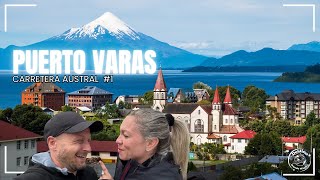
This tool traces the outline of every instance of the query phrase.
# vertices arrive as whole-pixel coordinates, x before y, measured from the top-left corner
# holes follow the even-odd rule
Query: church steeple
[[[166,90],[166,85],[164,80],[162,71],[161,66],[158,72],[158,75],[155,86],[154,87],[154,91],[159,90],[159,91],[164,90],[166,91],[167,89]]]
[[[212,104],[220,104],[221,103],[219,94],[218,89],[218,87],[216,87],[216,88],[213,101]]]
[[[154,92],[153,103],[153,109],[157,110],[161,112],[164,108],[167,102],[167,90],[166,85],[164,80],[162,71],[161,66],[158,72],[158,76],[154,87],[153,94]]]
[[[227,89],[226,94],[224,101],[225,104],[230,104],[231,105],[232,104],[232,100],[230,92],[230,88],[228,85]]]

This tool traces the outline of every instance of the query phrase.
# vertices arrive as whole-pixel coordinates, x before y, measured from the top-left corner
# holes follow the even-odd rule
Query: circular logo
[[[295,171],[301,172],[305,171],[310,167],[311,163],[311,157],[310,153],[309,153],[302,149],[294,149],[289,155],[288,159],[288,163],[291,169]]]

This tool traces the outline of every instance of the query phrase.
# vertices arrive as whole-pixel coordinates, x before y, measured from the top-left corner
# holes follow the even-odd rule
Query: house
[[[170,88],[168,92],[168,103],[181,103],[181,102],[184,98],[184,96],[182,92],[182,89],[180,88]]]
[[[109,104],[113,101],[112,100],[113,93],[111,93],[105,90],[99,88],[95,86],[85,86],[85,87],[79,90],[69,93],[68,94],[68,102],[69,106],[74,108],[77,107],[82,107],[84,106],[89,108],[93,110],[95,110],[105,105],[105,104]]]
[[[195,103],[198,101],[197,95],[193,92],[185,92],[184,98],[186,102]]]
[[[308,92],[302,93],[296,93],[292,90],[285,90],[285,91],[270,97],[266,100],[266,105],[271,107],[275,107],[282,118],[292,120],[294,120],[295,124],[299,125],[303,123],[305,120],[308,114],[313,111],[315,113],[316,117],[316,118],[320,118],[320,93],[312,93]],[[267,114],[271,112],[266,112]]]
[[[42,136],[21,128],[0,120],[0,125],[1,129],[0,134],[0,157],[1,161],[0,166],[0,180],[10,180],[20,174],[26,170],[29,164],[29,159],[32,155],[36,153],[37,139],[42,138]],[[5,171],[9,172],[12,174],[5,173]],[[18,173],[12,173],[16,171]],[[6,164],[6,169],[5,166],[5,162]]]
[[[42,111],[47,114],[51,116],[54,116],[54,112],[55,112],[53,109],[45,107],[41,107]]]
[[[115,105],[119,105],[119,104],[121,101],[125,103],[134,104],[139,104],[139,98],[141,98],[137,95],[121,95],[117,97],[114,102],[117,104]]]
[[[306,140],[306,136],[303,136],[299,137],[282,137],[282,142],[284,143],[286,150],[291,150],[295,149],[299,148],[297,149],[302,149],[303,147],[303,145]]]
[[[57,111],[62,109],[60,107],[65,105],[65,91],[53,83],[44,83],[40,82],[42,83],[35,83],[27,87],[21,94],[22,98],[21,103],[24,104],[33,104],[34,106],[51,108],[52,109]]]
[[[81,107],[76,107],[75,110],[77,113],[83,113],[92,112],[92,109],[91,109],[87,107],[83,106]]]
[[[275,172],[271,173],[263,175],[257,177],[245,179],[248,180],[287,180],[287,179]]]
[[[205,89],[193,89],[196,96],[197,96],[198,102],[204,100],[208,100],[208,101],[210,100],[210,96],[207,90]]]
[[[118,153],[117,148],[118,150],[118,147],[115,141],[96,141],[94,140],[90,142],[91,147],[91,151],[92,152],[88,153],[87,158],[98,157],[100,157],[103,162],[108,163],[116,163]],[[49,150],[47,145],[46,141],[39,141],[37,145],[37,152],[45,152]]]
[[[240,132],[235,135],[231,136],[231,153],[238,153],[243,154],[245,150],[245,148],[248,144],[251,139],[256,135],[256,132],[255,132],[251,130],[246,130],[241,132]]]
[[[269,163],[273,165],[275,167],[276,167],[283,162],[288,160],[288,156],[283,156],[271,155],[268,155],[264,156],[260,161],[259,159],[259,163]]]

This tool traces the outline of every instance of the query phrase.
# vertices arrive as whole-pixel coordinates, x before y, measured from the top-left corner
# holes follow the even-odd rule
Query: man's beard
[[[60,151],[59,151],[58,155],[58,159],[61,163],[62,164],[66,167],[69,172],[76,172],[78,170],[84,169],[86,166],[85,162],[84,164],[77,164],[76,162],[76,158],[75,154],[70,154],[69,152],[69,154],[63,149]]]

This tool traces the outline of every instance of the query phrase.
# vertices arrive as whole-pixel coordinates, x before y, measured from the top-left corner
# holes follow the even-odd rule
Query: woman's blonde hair
[[[175,120],[171,128],[171,134],[170,131],[169,124],[165,114],[151,109],[140,109],[132,112],[128,116],[135,116],[137,120],[137,125],[139,130],[145,139],[155,137],[159,139],[159,143],[157,147],[156,153],[162,156],[162,157],[166,156],[168,152],[172,151],[173,156],[175,163],[180,166],[181,172],[183,179],[187,179],[187,173],[188,159],[190,139],[187,127],[181,121]]]

